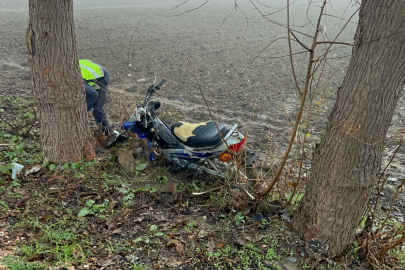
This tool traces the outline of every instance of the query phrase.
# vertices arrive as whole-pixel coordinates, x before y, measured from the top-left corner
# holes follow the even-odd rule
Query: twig
[[[276,56],[261,56],[258,58],[272,59],[276,59],[285,57],[289,57],[290,55],[291,54],[286,54],[288,55]],[[303,53],[307,53],[309,51],[301,51],[299,52],[293,53],[292,55],[295,55]]]
[[[216,122],[209,106],[202,91],[202,90],[197,78],[190,61],[188,57],[187,58],[187,59],[194,77],[196,81],[198,88],[203,99],[209,112],[210,116],[214,123],[217,128],[217,129],[222,141],[226,144],[228,150],[229,149],[230,149],[227,143],[224,139],[223,135],[220,130]]]
[[[136,209],[133,210],[137,210],[137,211],[145,208],[149,208],[149,207],[154,205],[155,204],[155,200],[153,200],[150,204],[142,206]]]
[[[347,20],[343,18],[338,17],[330,14],[323,13],[324,16],[328,16],[340,19],[341,20],[350,22],[354,24],[358,24],[358,23],[351,21]]]
[[[323,41],[321,42],[317,42],[317,44],[336,44],[345,45],[354,46],[353,44],[344,42],[328,41]]]
[[[160,201],[165,203],[167,207],[171,208],[173,210],[178,214],[176,215],[180,215],[179,211],[175,208],[170,205],[170,204],[163,200],[159,198],[157,199],[160,200]]]
[[[138,23],[130,39],[130,43],[128,48],[128,52],[127,67],[129,66],[130,54],[131,47],[133,36],[134,38],[134,35],[138,28],[141,22],[142,18],[142,17],[144,13],[142,13]]]
[[[380,257],[383,257],[387,251],[394,248],[405,241],[405,231],[404,231],[402,236],[399,240],[394,243],[390,245],[387,245],[379,254]]]
[[[209,215],[215,220],[218,220],[218,218],[213,214],[206,209],[204,207],[203,211],[207,213]]]
[[[370,212],[372,213],[372,224],[374,224],[374,220],[377,207],[378,207],[379,201],[381,194],[381,190],[384,186],[387,180],[386,178],[380,187],[379,181],[380,182],[385,173],[385,172],[390,165],[394,158],[396,154],[400,148],[402,142],[400,142],[393,154],[389,162],[385,167],[382,173],[381,174],[379,179],[378,179],[376,188],[378,193],[377,196],[376,202],[374,207],[374,211]]]
[[[115,162],[122,170],[129,181],[130,180],[131,180],[127,174],[124,168],[117,162]]]
[[[296,41],[303,47],[308,51],[310,51],[310,47],[309,49],[308,46],[299,41],[299,40],[296,36],[291,30],[290,28],[288,31],[288,32],[292,34],[294,36],[295,40]]]
[[[372,210],[370,205],[368,201],[367,203],[367,207],[369,211],[372,215],[373,217],[374,215],[374,211]]]
[[[295,83],[298,90],[301,96],[303,94],[299,86],[296,75],[294,67],[293,57],[292,54],[291,37],[290,24],[289,13],[289,9],[290,3],[289,5],[289,0],[287,0],[287,23],[288,39],[289,51],[291,67]]]
[[[277,13],[286,9],[286,8],[290,8],[288,7],[292,5],[298,0],[293,1],[292,3],[289,3],[289,0],[287,3],[288,6],[286,6],[282,8],[281,8],[278,10],[268,14],[267,14],[263,16],[268,16],[273,15]]]
[[[390,208],[387,215],[386,216],[386,217],[378,230],[377,233],[381,231],[385,225],[390,215],[394,205],[399,192],[399,191],[404,184],[405,182],[405,178],[404,178],[400,186],[398,186],[395,194],[393,198],[391,203]]]
[[[14,130],[18,128],[15,127],[3,118],[0,116],[0,119]]]
[[[233,12],[234,11],[238,12],[237,11],[237,5],[235,2],[235,5],[232,9],[230,13],[224,18],[220,26],[221,28],[222,26],[225,22],[231,15]]]
[[[243,247],[260,254],[263,255],[264,255],[264,252],[261,250],[252,248],[251,246],[246,245],[244,241],[240,239],[233,233],[232,232],[233,239],[234,237],[234,242],[241,246],[243,246]]]
[[[264,51],[273,43],[277,41],[282,39],[286,39],[286,37],[281,37],[279,38],[278,38],[272,41],[263,48],[254,58],[244,70],[243,69],[242,75],[243,77],[243,75],[250,66],[254,63],[257,58],[259,58],[260,54]],[[233,90],[238,83],[238,81],[236,82],[235,83],[230,90],[230,94],[231,94]]]
[[[172,10],[173,10],[183,5],[189,1],[190,0],[185,0],[185,1],[173,7]]]
[[[312,46],[311,46],[309,62],[307,72],[307,76],[305,85],[303,93],[301,98],[301,102],[300,106],[295,123],[293,131],[290,138],[289,144],[285,152],[283,159],[279,168],[277,172],[272,181],[267,188],[260,192],[260,195],[263,196],[267,195],[271,190],[275,184],[278,180],[282,172],[295,139],[301,117],[303,111],[310,80],[312,75],[311,74],[314,56],[314,52],[316,45],[316,40],[318,35],[318,31],[323,11],[327,1],[324,0],[320,13],[318,20],[314,38]]]
[[[249,0],[250,2],[263,18],[269,22],[285,28],[287,28],[287,26],[286,25],[276,21],[268,19],[258,8],[253,2],[252,0]],[[295,32],[301,34],[310,38],[314,38],[313,37],[309,35],[299,31],[292,29],[290,29],[290,30]]]
[[[297,180],[297,184],[294,187],[293,193],[292,194],[287,204],[289,205],[294,197],[299,185],[301,177],[302,168],[303,162],[305,158],[305,150],[306,140],[307,136],[306,135],[308,132],[308,128],[310,116],[310,112],[312,104],[313,99],[310,99],[310,102],[308,107],[307,118],[305,129],[304,137],[303,141],[302,150],[301,159],[299,167],[299,171]]]
[[[196,196],[205,194],[216,190],[221,189],[226,186],[224,185],[221,186],[207,191],[196,193],[192,193],[193,196]]]
[[[347,21],[343,27],[335,37],[332,42],[335,42],[336,40],[340,35],[346,27],[347,26],[349,22],[360,9],[360,6],[351,16],[348,21]],[[331,44],[330,44],[328,49],[331,49],[329,48],[333,45]]]
[[[158,16],[167,17],[171,17],[180,16],[187,13],[191,12],[200,8],[205,5],[210,1],[208,0],[206,0],[204,3],[197,7],[186,11],[179,14],[173,15],[160,15]],[[177,7],[188,2],[188,0],[179,5]]]

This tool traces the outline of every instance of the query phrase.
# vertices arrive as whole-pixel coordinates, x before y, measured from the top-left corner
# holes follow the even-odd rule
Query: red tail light
[[[230,147],[229,148],[235,152],[236,152],[240,151],[244,144],[246,140],[246,138],[242,138],[244,139],[240,142],[236,144],[230,145]]]

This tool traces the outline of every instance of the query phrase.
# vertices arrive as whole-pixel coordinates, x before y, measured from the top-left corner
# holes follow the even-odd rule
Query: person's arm
[[[108,91],[109,78],[109,74],[107,70],[103,67],[102,68],[104,73],[104,77],[97,79],[97,83],[99,87],[105,91]]]
[[[96,103],[99,95],[97,91],[91,86],[86,82],[85,83],[85,91],[86,95],[87,111],[88,111],[92,109]]]

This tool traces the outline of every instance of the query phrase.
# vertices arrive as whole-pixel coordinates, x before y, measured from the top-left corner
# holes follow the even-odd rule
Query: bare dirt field
[[[103,0],[80,1],[74,0],[74,10],[78,55],[79,59],[88,58],[104,66],[110,73],[110,90],[106,107],[110,121],[117,127],[121,120],[126,120],[134,105],[140,102],[147,88],[155,79],[167,81],[161,91],[155,95],[155,99],[162,101],[161,115],[170,125],[179,120],[197,122],[210,117],[202,96],[189,66],[188,59],[191,63],[208,104],[217,121],[233,124],[237,123],[240,130],[249,133],[249,144],[262,159],[271,158],[267,162],[271,165],[276,164],[289,138],[301,99],[292,75],[289,57],[274,58],[289,55],[286,27],[277,24],[286,25],[286,10],[278,11],[284,7],[284,1],[239,1],[238,10],[234,10],[234,1],[211,1],[193,12],[186,12],[201,5],[206,1],[190,1],[175,9],[182,1],[146,0],[125,0],[121,1]],[[26,54],[25,33],[28,23],[28,0],[1,0],[0,5],[0,91],[2,95],[13,95],[30,96],[30,77]],[[312,115],[309,128],[308,149],[312,149],[322,136],[327,119],[336,97],[336,91],[343,81],[351,52],[351,46],[338,45],[329,55],[330,59],[324,70],[321,85],[314,99],[317,105]],[[314,34],[314,28],[320,8],[314,5],[307,11],[308,0],[298,0],[291,7],[290,15],[292,28],[300,32],[296,35],[301,41],[308,44]],[[332,40],[347,22],[333,16],[349,19],[357,7],[350,5],[348,1],[343,1],[337,6],[328,5],[322,24],[326,26],[325,40]],[[400,149],[395,161],[388,171],[389,180],[383,201],[387,206],[405,171],[405,153]],[[304,83],[308,61],[308,54],[294,54],[295,68],[300,86]],[[401,98],[394,116],[391,134],[402,128],[405,115],[405,101]],[[358,18],[356,14],[337,40],[343,42],[353,43]],[[401,222],[405,212],[405,195],[401,193],[394,213]],[[304,51],[299,44],[293,43],[293,52]],[[386,155],[394,148],[395,143],[388,143]],[[265,19],[259,13],[266,14],[277,12]],[[128,46],[133,34],[132,45]]]
[[[190,3],[173,10],[177,1],[135,1],[75,1],[75,12],[78,58],[89,58],[101,64],[109,71],[111,79],[110,98],[114,100],[114,90],[129,93],[145,91],[155,77],[168,80],[163,89],[155,98],[164,101],[162,108],[173,112],[173,117],[168,117],[167,122],[188,119],[196,121],[210,118],[187,61],[189,58],[210,107],[220,121],[238,124],[241,129],[251,128],[251,141],[260,141],[263,137],[263,131],[268,130],[278,134],[281,130],[287,134],[296,113],[299,102],[299,94],[295,86],[288,57],[275,59],[267,58],[288,55],[288,44],[286,39],[279,39],[267,47],[251,65],[251,63],[263,48],[276,39],[286,37],[286,29],[266,21],[250,3],[239,3],[240,10],[231,12],[234,6],[226,1],[213,1],[197,10],[178,16],[166,17],[182,13],[204,2]],[[0,8],[1,12],[1,84],[4,92],[29,93],[29,75],[26,56],[25,33],[28,21],[27,1],[2,1]],[[316,100],[328,101],[334,98],[335,91],[342,81],[349,58],[350,48],[341,46],[329,57],[343,57],[331,61],[325,72],[325,77],[331,78],[325,91],[320,91]],[[292,6],[291,24],[306,25],[305,5],[305,0]],[[307,54],[299,54],[294,57],[299,82],[303,84],[308,58]],[[321,130],[325,121],[325,114],[331,107],[331,102],[326,102],[314,119],[316,129]],[[327,18],[327,35],[333,37],[343,24],[337,19]],[[341,36],[340,41],[352,42],[356,24],[351,23]],[[269,18],[285,25],[285,12],[279,12]],[[297,27],[297,30],[310,36],[314,34],[313,26]],[[263,13],[275,12],[283,6],[275,4],[273,8],[259,7]],[[142,20],[133,38],[128,66],[129,41],[142,15]],[[119,112],[109,109],[109,117],[119,123]],[[332,10],[337,14],[343,14],[346,5]],[[315,21],[318,9],[314,8],[308,13]],[[307,36],[299,35],[303,42],[311,41]],[[299,45],[294,44],[294,52],[302,51]],[[136,95],[128,97],[136,105]],[[345,16],[350,15],[353,10],[349,8]],[[286,137],[276,139],[282,143]],[[146,82],[138,83],[143,77]]]

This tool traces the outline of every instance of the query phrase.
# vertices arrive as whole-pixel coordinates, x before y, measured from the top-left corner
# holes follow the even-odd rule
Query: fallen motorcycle
[[[156,77],[154,82],[148,89],[144,102],[139,106],[135,108],[134,113],[127,122],[124,122],[120,127],[123,132],[114,131],[112,138],[108,141],[108,146],[113,146],[129,131],[137,134],[138,138],[142,139],[147,138],[149,147],[159,146],[162,152],[173,166],[175,171],[186,169],[192,170],[195,172],[204,172],[222,179],[226,179],[240,177],[247,179],[246,170],[241,170],[241,167],[246,168],[251,168],[255,162],[255,158],[253,152],[244,147],[246,139],[242,133],[236,131],[237,125],[230,126],[226,124],[210,121],[199,123],[178,122],[170,126],[162,119],[157,115],[156,111],[160,108],[161,104],[159,101],[151,101],[152,96],[158,91],[165,81],[164,79],[155,87]],[[152,161],[158,153],[155,151],[151,151],[149,158]]]

